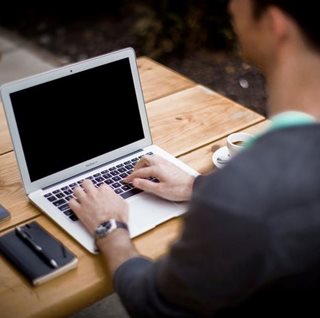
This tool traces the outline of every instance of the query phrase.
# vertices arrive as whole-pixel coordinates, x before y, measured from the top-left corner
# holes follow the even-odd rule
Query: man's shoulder
[[[263,206],[267,208],[279,201],[301,194],[297,185],[303,186],[311,191],[317,191],[320,186],[318,179],[317,172],[320,171],[320,146],[320,125],[311,125],[302,129],[289,128],[271,132],[266,134],[260,138],[249,149],[245,150],[230,161],[225,167],[199,179],[195,187],[195,197],[210,204],[214,204],[218,202],[221,205],[226,205],[230,208],[252,209]]]
[[[320,124],[316,123],[302,126],[293,126],[280,129],[273,130],[261,135],[253,145],[252,149],[257,156],[261,153],[265,155],[276,153],[280,156],[285,156],[291,153],[291,151],[294,151],[296,156],[304,155],[304,151],[308,150],[316,153],[320,152],[320,147],[316,146],[320,143]]]
[[[230,172],[235,173],[235,170],[248,177],[264,176],[264,181],[272,180],[272,178],[280,175],[284,177],[285,182],[287,175],[291,175],[293,169],[296,174],[303,174],[306,170],[320,168],[320,162],[318,159],[320,156],[320,124],[304,126],[290,127],[269,132],[262,136],[248,149],[244,151],[234,160],[230,162]]]

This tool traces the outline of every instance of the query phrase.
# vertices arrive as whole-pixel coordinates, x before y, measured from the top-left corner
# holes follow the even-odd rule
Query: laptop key
[[[62,212],[67,216],[74,215],[73,211],[70,209],[66,210]]]
[[[52,195],[46,198],[51,202],[55,201],[57,198],[54,196]]]
[[[143,190],[136,188],[134,188],[124,193],[121,193],[120,196],[125,199],[130,197],[143,191]]]
[[[52,202],[54,205],[58,207],[63,204],[67,202],[65,201],[67,200],[62,199]]]
[[[63,193],[57,193],[56,196],[58,198],[62,198],[66,195]]]
[[[127,191],[131,189],[133,187],[127,186],[129,185],[125,185],[120,188],[124,191]]]
[[[63,204],[65,205],[60,205],[58,208],[62,211],[68,210],[69,209],[69,205],[67,204]]]
[[[77,221],[78,219],[78,217],[74,214],[70,215],[69,218],[73,221]]]

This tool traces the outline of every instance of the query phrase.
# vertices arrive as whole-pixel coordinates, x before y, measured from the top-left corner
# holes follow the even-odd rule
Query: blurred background
[[[264,115],[266,99],[264,84],[264,79],[258,70],[241,60],[235,34],[233,32],[227,10],[227,0],[107,0],[103,1],[91,0],[84,4],[77,1],[29,1],[21,3],[13,0],[0,10],[0,27],[29,41],[54,55],[61,64],[65,64],[78,61],[115,50],[130,46],[136,50],[137,56],[147,56],[236,101]]]
[[[22,46],[30,42],[37,52],[49,52],[48,57],[53,55],[60,65],[78,61],[130,46],[136,50],[137,56],[147,56],[173,69],[239,103],[264,115],[266,99],[264,79],[257,69],[242,61],[227,11],[227,0],[107,0],[103,1],[91,0],[86,2],[69,0],[41,1],[30,0],[22,2],[11,0],[1,4],[0,17],[0,37],[2,29],[5,35],[13,38],[23,39]],[[128,317],[119,302],[117,295],[113,294],[91,307],[76,314],[71,318],[100,317]],[[33,59],[26,60],[25,56],[19,65],[14,61],[16,67],[21,69],[21,63],[27,63]],[[11,47],[2,53],[2,62],[4,62]],[[0,48],[0,67],[1,65],[1,46]]]

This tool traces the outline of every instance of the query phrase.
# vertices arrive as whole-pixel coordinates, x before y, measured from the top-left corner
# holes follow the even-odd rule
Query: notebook
[[[63,274],[72,269],[76,268],[78,263],[78,257],[71,251],[67,247],[48,232],[38,223],[34,221],[29,223],[8,232],[0,237],[0,250],[3,256],[34,285],[39,285]],[[24,233],[21,235],[18,233]]]
[[[160,155],[174,163],[192,175],[198,175],[195,171],[167,152],[153,144],[137,67],[135,52],[131,47],[120,50],[4,84],[0,90],[9,129],[26,194],[31,201],[89,251],[93,253],[98,252],[93,239],[68,206],[68,201],[72,195],[73,188],[81,183],[83,179],[90,178],[98,187],[103,183],[108,184],[129,202],[129,227],[131,238],[139,235],[167,220],[180,215],[186,211],[186,204],[169,202],[133,188],[123,183],[121,178],[131,172],[136,161],[143,155],[147,153]]]

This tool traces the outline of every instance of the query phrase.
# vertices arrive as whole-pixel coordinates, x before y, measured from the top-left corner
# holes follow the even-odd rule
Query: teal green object
[[[281,113],[270,118],[271,122],[270,126],[264,131],[262,133],[258,134],[246,142],[244,146],[246,149],[252,146],[257,139],[266,133],[275,130],[289,127],[294,126],[313,124],[317,122],[316,118],[315,117],[303,112],[295,111],[287,111],[282,113]]]

